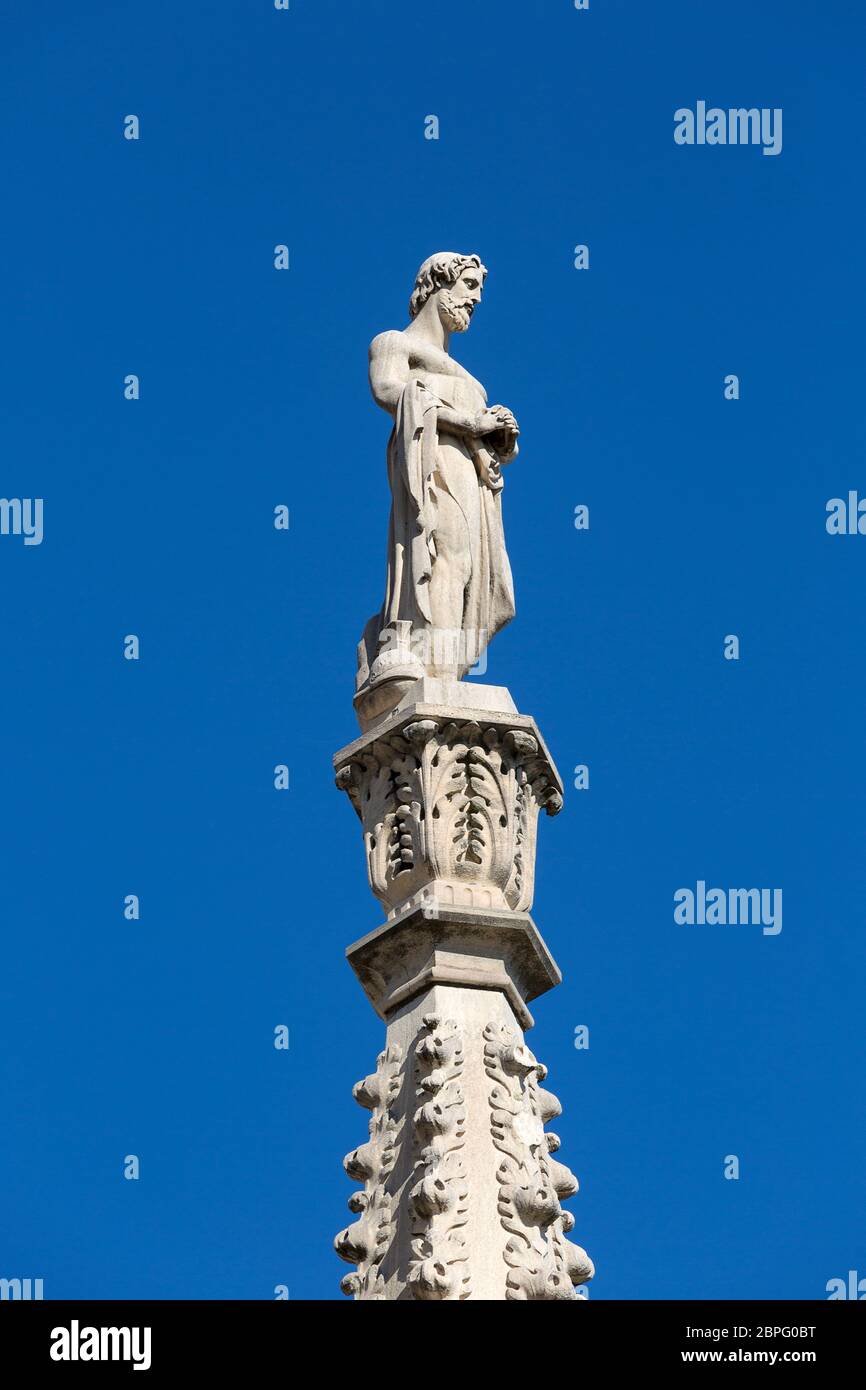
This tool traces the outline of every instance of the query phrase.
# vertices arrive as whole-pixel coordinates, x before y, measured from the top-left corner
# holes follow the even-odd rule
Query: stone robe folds
[[[438,430],[439,407],[465,408],[468,395],[474,410],[483,408],[484,400],[474,380],[437,376],[436,383],[453,389],[437,395],[417,376],[408,382],[401,393],[387,450],[388,475],[392,495],[385,599],[382,609],[368,622],[358,648],[358,695],[389,679],[405,685],[425,674],[453,679],[462,677],[479,659],[491,639],[515,615],[513,585],[502,525],[500,459],[481,441],[465,442]],[[429,590],[435,564],[445,563],[458,579],[437,602],[435,619]]]

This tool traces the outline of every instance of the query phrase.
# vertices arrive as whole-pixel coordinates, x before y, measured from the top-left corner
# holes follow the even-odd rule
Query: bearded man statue
[[[410,323],[405,329],[379,333],[369,348],[369,379],[374,400],[393,417],[394,425],[387,447],[387,469],[392,498],[384,604],[368,622],[359,645],[355,705],[362,727],[395,708],[417,679],[459,680],[479,661],[492,637],[515,615],[513,587],[501,516],[502,467],[517,456],[519,428],[512,412],[501,405],[489,407],[484,387],[448,353],[451,333],[466,331],[481,299],[486,270],[478,256],[439,251],[420,266],[409,305]]]

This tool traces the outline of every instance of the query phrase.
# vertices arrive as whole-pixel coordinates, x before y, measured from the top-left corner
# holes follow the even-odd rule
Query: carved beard
[[[471,301],[457,301],[451,291],[446,289],[441,292],[439,304],[440,311],[445,327],[452,332],[462,332],[468,329],[474,307]]]

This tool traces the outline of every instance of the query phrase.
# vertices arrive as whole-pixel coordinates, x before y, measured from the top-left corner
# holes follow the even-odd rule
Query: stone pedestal
[[[357,1219],[336,1240],[337,1254],[358,1268],[343,1279],[343,1290],[358,1299],[486,1300],[572,1300],[594,1271],[585,1252],[566,1238],[574,1222],[559,1204],[578,1190],[574,1176],[554,1156],[560,1141],[543,1126],[561,1111],[556,1098],[542,1086],[547,1071],[526,1047],[523,1034],[534,1023],[527,1004],[560,982],[559,970],[531,918],[538,813],[556,814],[562,806],[562,785],[533,719],[520,715],[504,689],[424,679],[335,757],[337,785],[347,792],[362,824],[370,886],[388,916],[383,924],[349,947],[346,955],[372,1005],[387,1024],[387,1041],[375,1071],[354,1087],[355,1099],[370,1112],[369,1140],[345,1159],[346,1172],[363,1186],[348,1202]]]

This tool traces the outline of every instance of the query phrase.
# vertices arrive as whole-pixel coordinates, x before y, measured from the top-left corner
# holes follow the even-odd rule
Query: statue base
[[[413,671],[397,671],[375,686],[362,688],[356,695],[353,702],[359,724],[363,732],[369,731],[377,722],[398,710],[416,703],[436,704],[454,709],[469,708],[516,713],[516,707],[506,688],[428,676],[419,677]]]

